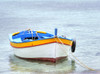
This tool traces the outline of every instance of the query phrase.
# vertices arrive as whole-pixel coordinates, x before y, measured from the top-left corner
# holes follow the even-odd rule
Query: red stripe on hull
[[[66,58],[68,56],[54,58],[25,58],[14,55],[17,57],[23,59],[28,59],[35,60],[46,61],[56,63],[56,61]]]

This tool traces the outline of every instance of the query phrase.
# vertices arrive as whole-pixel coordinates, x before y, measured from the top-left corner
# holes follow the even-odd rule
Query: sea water
[[[39,74],[50,73],[55,74],[78,73],[100,73],[100,11],[99,9],[100,3],[98,0],[92,1],[94,0],[78,0],[74,1],[72,0],[68,1],[64,0],[2,0],[4,1],[0,1],[0,74]],[[66,37],[76,39],[77,44],[76,45],[76,49],[75,53],[73,53],[76,57],[89,67],[94,69],[97,71],[91,71],[86,68],[81,67],[81,66],[76,63],[77,61],[70,59],[69,57],[60,61],[56,63],[45,62],[39,61],[27,60],[21,59],[17,57],[14,56],[13,48],[10,46],[9,39],[9,34],[12,33],[29,29],[29,28],[33,30],[39,30],[54,34],[54,29],[57,28],[58,28],[58,35],[65,35]],[[71,56],[70,53],[69,56]]]

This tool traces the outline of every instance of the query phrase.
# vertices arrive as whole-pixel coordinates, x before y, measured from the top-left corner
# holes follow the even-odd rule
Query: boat
[[[27,59],[39,60],[46,61],[54,62],[54,63],[59,60],[66,58],[69,55],[65,52],[69,52],[67,51],[71,50],[71,52],[75,52],[76,42],[74,39],[70,39],[63,36],[58,36],[57,33],[58,32],[57,27],[54,32],[54,34],[52,34],[42,31],[33,31],[30,29],[23,31],[17,32],[9,35],[10,45],[13,47],[14,51],[14,55],[20,58]],[[62,46],[66,48],[64,49],[62,49]]]

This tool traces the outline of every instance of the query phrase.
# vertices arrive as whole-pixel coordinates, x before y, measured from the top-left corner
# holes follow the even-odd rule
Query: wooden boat
[[[61,36],[57,36],[57,29],[55,29],[55,35],[45,32],[41,31],[33,31],[29,29],[30,30],[27,30],[19,32],[14,33],[9,35],[10,44],[13,48],[14,46],[14,52],[15,56],[26,59],[32,59],[41,60],[55,62],[58,60],[65,58],[68,56],[65,52],[69,52],[68,51],[70,48],[73,53],[75,50],[75,45],[76,45],[75,41],[72,40],[74,39],[69,39]],[[64,46],[66,48],[65,51],[60,47]]]

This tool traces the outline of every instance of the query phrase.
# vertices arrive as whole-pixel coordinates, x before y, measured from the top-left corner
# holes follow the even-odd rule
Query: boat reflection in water
[[[10,58],[10,63],[11,69],[13,72],[17,72],[15,71],[20,72],[71,72],[75,70],[75,61],[67,59],[67,58],[61,60],[56,62],[57,63],[47,62],[35,60],[31,60],[23,59],[17,57],[13,55],[11,55]]]

